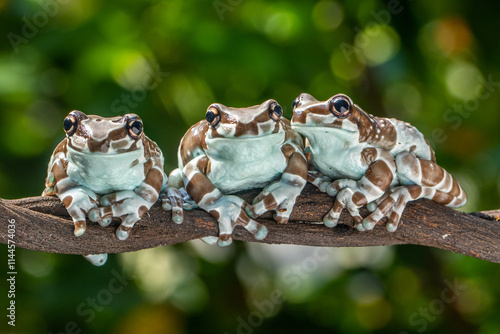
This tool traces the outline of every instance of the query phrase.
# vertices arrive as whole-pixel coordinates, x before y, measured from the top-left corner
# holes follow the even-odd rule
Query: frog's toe
[[[323,218],[323,222],[326,227],[332,228],[336,226],[338,222],[338,218],[333,218],[328,214]]]
[[[258,217],[255,212],[253,206],[254,205],[245,205],[244,208],[243,207],[245,213],[251,218],[256,218]]]
[[[108,217],[98,220],[98,222],[101,226],[105,227],[109,225],[111,223],[112,219],[112,217]]]
[[[334,181],[326,186],[325,191],[329,196],[334,197],[338,194],[339,190],[337,187],[337,185]]]
[[[390,213],[388,221],[386,224],[386,230],[389,232],[394,232],[397,230],[400,220],[401,217],[399,213],[394,210],[394,211]]]
[[[365,218],[360,225],[361,227],[362,225],[363,229],[362,231],[373,230],[377,222],[369,218]],[[357,229],[361,231],[359,228]]]
[[[182,204],[182,208],[185,210],[191,210],[196,207],[196,204],[194,204],[190,202],[185,202]]]
[[[371,202],[366,205],[367,209],[371,212],[374,212],[376,209],[378,205],[377,204],[375,201],[373,201]]]
[[[163,210],[167,211],[171,211],[172,210],[172,206],[170,202],[171,201],[166,200],[162,200],[162,206]]]
[[[84,221],[78,221],[74,223],[74,235],[77,237],[81,237],[79,236],[83,235],[86,230],[86,222]]]
[[[255,239],[260,240],[261,240],[265,239],[268,233],[268,230],[266,226],[261,224],[259,228],[254,235]]]
[[[216,245],[219,239],[218,237],[214,236],[209,236],[201,238],[202,241],[210,245]]]
[[[174,208],[172,211],[172,221],[177,224],[181,224],[183,221],[183,212],[182,208]]]
[[[386,226],[386,230],[389,232],[395,232],[397,229],[398,225],[396,224],[391,223],[387,223]]]
[[[100,218],[100,214],[98,209],[96,208],[89,210],[88,216],[89,220],[93,222],[98,222]]]
[[[217,242],[218,246],[222,247],[226,247],[230,245],[232,242],[232,238],[230,234],[221,234],[219,237]]]
[[[101,266],[105,264],[107,260],[108,256],[108,254],[91,254],[89,255],[84,255],[85,260],[86,259],[94,265],[97,266]]]
[[[118,239],[124,241],[122,240],[126,240],[129,236],[130,228],[125,227],[121,226],[116,230],[116,233],[115,233]]]
[[[363,232],[367,230],[364,226],[363,224],[356,224],[355,227],[358,231]]]

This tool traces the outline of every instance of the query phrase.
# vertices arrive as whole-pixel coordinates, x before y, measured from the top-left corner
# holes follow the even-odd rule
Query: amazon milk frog
[[[275,220],[280,223],[287,223],[296,200],[306,183],[307,173],[307,165],[300,136],[291,130],[290,122],[282,117],[282,107],[274,100],[268,100],[259,105],[245,108],[232,108],[216,103],[209,106],[206,112],[206,119],[197,123],[190,128],[181,140],[178,153],[179,167],[170,175],[169,184],[178,187],[185,183],[187,192],[198,205],[218,220],[219,228],[219,237],[209,237],[202,239],[209,243],[217,242],[219,246],[229,245],[232,241],[231,235],[236,225],[240,225],[253,234],[255,238],[261,240],[267,235],[267,228],[253,219],[268,211],[275,211]],[[251,205],[232,193],[253,188],[264,188]]]
[[[178,223],[182,222],[182,206],[184,195],[180,192],[165,188],[167,178],[163,170],[163,155],[157,144],[144,135],[142,120],[135,114],[106,118],[93,115],[87,115],[74,109],[65,119],[63,125],[66,136],[55,149],[49,163],[43,196],[55,195],[60,198],[74,222],[74,235],[78,237],[86,231],[86,217],[103,226],[109,225],[113,217],[121,218],[121,224],[116,231],[117,238],[123,240],[127,238],[133,226],[151,207],[158,199],[163,188],[162,199],[164,209],[173,209],[173,220]],[[106,259],[105,254],[86,256],[94,264],[103,264]],[[190,204],[186,202],[188,209]]]
[[[409,124],[395,119],[380,118],[367,114],[346,95],[338,94],[325,101],[319,101],[309,94],[303,93],[293,102],[292,128],[306,137],[309,143],[306,149],[316,170],[309,173],[308,180],[317,186],[322,191],[336,197],[333,207],[323,219],[325,225],[333,228],[337,223],[341,212],[345,206],[355,221],[356,227],[359,231],[370,230],[381,220],[388,218],[386,226],[388,231],[395,231],[407,202],[422,198],[426,198],[451,207],[462,206],[466,201],[466,194],[454,178],[444,169],[436,163],[434,152],[425,138],[416,128]],[[358,209],[366,204],[372,213],[364,219],[360,216]]]

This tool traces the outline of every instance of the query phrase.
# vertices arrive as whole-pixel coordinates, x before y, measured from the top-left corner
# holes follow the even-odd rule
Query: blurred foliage
[[[377,0],[340,1],[168,0],[125,0],[118,2],[90,0],[0,0],[1,27],[4,38],[0,46],[0,121],[3,131],[0,140],[0,193],[3,198],[35,196],[42,192],[47,163],[54,147],[63,137],[62,120],[71,109],[106,116],[135,112],[144,120],[146,132],[164,151],[167,172],[176,167],[176,151],[179,140],[190,125],[203,118],[207,106],[213,102],[239,107],[257,104],[270,97],[279,100],[289,118],[293,99],[303,91],[322,99],[344,92],[369,113],[406,120],[419,128],[434,146],[440,164],[458,178],[470,196],[465,212],[499,208],[500,122],[500,46],[494,34],[498,31],[500,3],[492,1],[385,1]],[[16,328],[9,327],[4,319],[0,324],[0,332],[31,333],[269,333],[273,332],[356,333],[500,333],[499,265],[445,252],[413,246],[383,248],[322,250],[308,247],[236,244],[224,250],[193,242],[185,244],[113,256],[103,268],[95,268],[78,256],[50,254],[17,249]],[[1,282],[2,306],[7,307],[6,280]],[[6,247],[2,247],[3,260],[7,263]]]

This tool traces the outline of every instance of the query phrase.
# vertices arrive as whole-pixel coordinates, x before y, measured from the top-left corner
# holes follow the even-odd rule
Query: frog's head
[[[123,116],[110,117],[108,118],[92,115],[87,115],[80,111],[74,110],[68,114],[64,121],[63,125],[66,135],[69,147],[77,151],[84,153],[92,153],[115,154],[134,151],[142,148],[142,140],[144,136],[142,120],[136,114],[127,114]]]
[[[211,139],[220,138],[241,138],[260,137],[280,132],[285,132],[280,121],[282,114],[282,107],[274,100],[270,99],[259,105],[243,108],[235,108],[227,107],[221,104],[215,103],[209,106],[206,113],[206,120],[210,126],[207,132],[207,138]]]
[[[300,132],[306,128],[311,128],[315,127],[324,128],[333,128],[342,129],[348,131],[356,131],[355,122],[351,121],[360,111],[359,107],[353,103],[351,99],[347,95],[341,94],[337,94],[325,101],[319,101],[308,93],[303,93],[297,97],[293,103],[293,116],[291,121],[293,130]]]

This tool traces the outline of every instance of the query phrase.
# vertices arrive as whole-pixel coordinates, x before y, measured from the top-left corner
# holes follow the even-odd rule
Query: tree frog
[[[346,207],[355,221],[355,226],[359,231],[371,230],[380,221],[387,218],[386,230],[391,231],[396,230],[407,202],[422,198],[426,198],[451,207],[456,207],[466,204],[466,194],[456,180],[444,169],[436,163],[435,155],[427,140],[416,128],[405,122],[394,119],[376,117],[366,113],[347,96],[343,94],[338,94],[325,101],[319,101],[309,94],[303,93],[293,102],[292,128],[306,137],[308,142],[306,150],[310,153],[311,162],[316,170],[309,173],[308,180],[324,192],[336,197],[333,207],[323,219],[324,225],[332,227],[337,224],[341,211]],[[360,216],[358,209],[365,204],[372,213],[364,219]]]
[[[179,191],[172,191],[165,187],[167,178],[163,170],[163,155],[157,144],[144,135],[142,120],[135,114],[106,118],[93,115],[87,115],[80,111],[74,110],[68,114],[63,123],[66,137],[55,149],[50,160],[44,190],[41,196],[57,195],[63,203],[74,222],[74,236],[79,237],[86,231],[86,217],[103,226],[109,225],[113,217],[121,218],[121,224],[116,231],[117,239],[126,240],[133,226],[151,207],[158,199],[163,188],[162,199],[164,209],[173,209],[173,220],[178,223],[182,222],[182,206],[185,196]],[[85,257],[96,265],[104,264],[106,257],[104,253]]]
[[[216,243],[220,246],[226,246],[232,243],[231,235],[236,225],[240,225],[260,240],[267,236],[267,228],[253,219],[268,211],[275,211],[275,220],[279,223],[287,223],[296,200],[306,183],[307,173],[307,163],[303,150],[303,144],[300,135],[291,130],[290,122],[282,117],[282,107],[274,100],[268,100],[259,105],[245,108],[232,108],[216,103],[210,105],[206,112],[206,118],[192,126],[182,138],[178,152],[179,168],[172,172],[169,179],[169,185],[178,187],[185,183],[187,192],[198,205],[217,219],[219,226],[219,237],[209,237],[202,239],[209,243]],[[253,188],[264,188],[251,205],[232,193]]]

